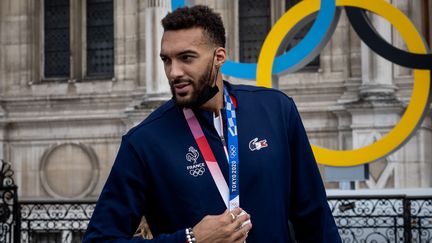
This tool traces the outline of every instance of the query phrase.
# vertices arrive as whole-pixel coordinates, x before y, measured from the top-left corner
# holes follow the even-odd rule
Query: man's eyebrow
[[[197,54],[197,52],[193,50],[186,50],[184,51],[183,51],[177,54],[177,56],[183,55],[186,54]]]
[[[187,54],[195,54],[195,55],[199,53],[193,50],[185,50],[183,51],[182,51],[176,54],[176,56],[179,56]],[[164,57],[168,57],[169,55],[164,53],[160,53],[160,55],[158,55],[162,58]]]

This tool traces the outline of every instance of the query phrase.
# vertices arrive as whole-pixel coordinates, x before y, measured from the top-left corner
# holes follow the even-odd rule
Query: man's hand
[[[197,243],[243,243],[246,239],[248,235],[249,230],[252,228],[252,224],[250,222],[242,226],[242,224],[250,219],[250,215],[246,213],[240,215],[243,210],[239,208],[237,208],[232,211],[226,210],[223,214],[219,215],[208,215],[203,218],[193,229],[193,230]]]

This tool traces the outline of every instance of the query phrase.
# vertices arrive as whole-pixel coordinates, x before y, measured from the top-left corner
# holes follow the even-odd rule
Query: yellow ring
[[[312,145],[313,152],[318,163],[331,166],[353,166],[372,162],[385,156],[397,149],[407,141],[422,118],[427,108],[431,81],[430,78],[430,71],[415,69],[413,74],[414,78],[414,82],[411,100],[404,114],[396,125],[390,132],[374,143],[354,150],[332,150]],[[278,47],[284,37],[300,20],[313,13],[319,10],[320,5],[319,0],[305,0],[296,5],[281,17],[271,30],[264,43],[258,60],[257,75],[257,86],[271,87],[271,82],[273,61],[276,55]],[[388,20],[399,32],[406,43],[409,51],[421,54],[428,53],[420,35],[409,19],[398,9],[390,4],[382,0],[369,1],[361,0],[336,0],[336,6],[350,6],[365,9],[381,16]]]

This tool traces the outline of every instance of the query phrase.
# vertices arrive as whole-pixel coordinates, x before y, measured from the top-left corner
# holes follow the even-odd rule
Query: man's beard
[[[170,87],[173,98],[177,105],[181,107],[194,108],[200,107],[202,105],[212,98],[217,94],[219,90],[215,83],[217,76],[218,72],[214,73],[216,75],[212,75],[213,62],[207,68],[205,72],[200,76],[196,82],[189,79],[178,79],[170,81]],[[180,83],[184,82],[189,83],[192,87],[192,93],[190,97],[186,99],[178,98],[176,94],[174,85]],[[212,88],[212,83],[214,85]]]

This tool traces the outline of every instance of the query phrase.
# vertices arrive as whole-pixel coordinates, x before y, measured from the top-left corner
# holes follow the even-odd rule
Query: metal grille
[[[332,196],[327,199],[343,242],[372,243],[390,242],[401,243],[432,243],[432,198],[428,196],[423,197],[389,196],[382,195],[378,196]],[[29,202],[21,202],[21,243],[42,242],[52,242],[73,243],[81,241],[95,206],[95,202],[67,202],[53,201]]]
[[[61,232],[35,232],[30,242],[33,243],[56,243],[60,242],[63,243],[62,241]]]
[[[70,73],[70,37],[69,30],[70,26],[69,21],[70,16],[69,9],[69,0],[45,0],[44,9],[44,29],[45,33],[44,38],[44,71],[45,77],[69,77]]]
[[[87,76],[113,76],[114,61],[113,20],[113,4],[112,0],[87,0]]]
[[[259,54],[260,50],[265,38],[269,31],[271,26],[271,20],[270,1],[266,0],[239,0],[239,20],[240,62],[256,62]]]
[[[82,238],[95,207],[95,203],[91,202],[79,202],[45,201],[40,202],[21,202],[21,243],[28,243],[38,242],[49,243],[55,243],[59,242],[64,243],[70,243],[81,242]]]
[[[13,177],[14,172],[13,171],[10,163],[0,160],[0,242],[19,242],[19,216],[17,196],[17,188],[14,182]]]
[[[380,196],[360,197],[330,197],[328,201],[341,236],[344,242],[380,242],[411,243],[432,242],[432,198],[428,197]]]

